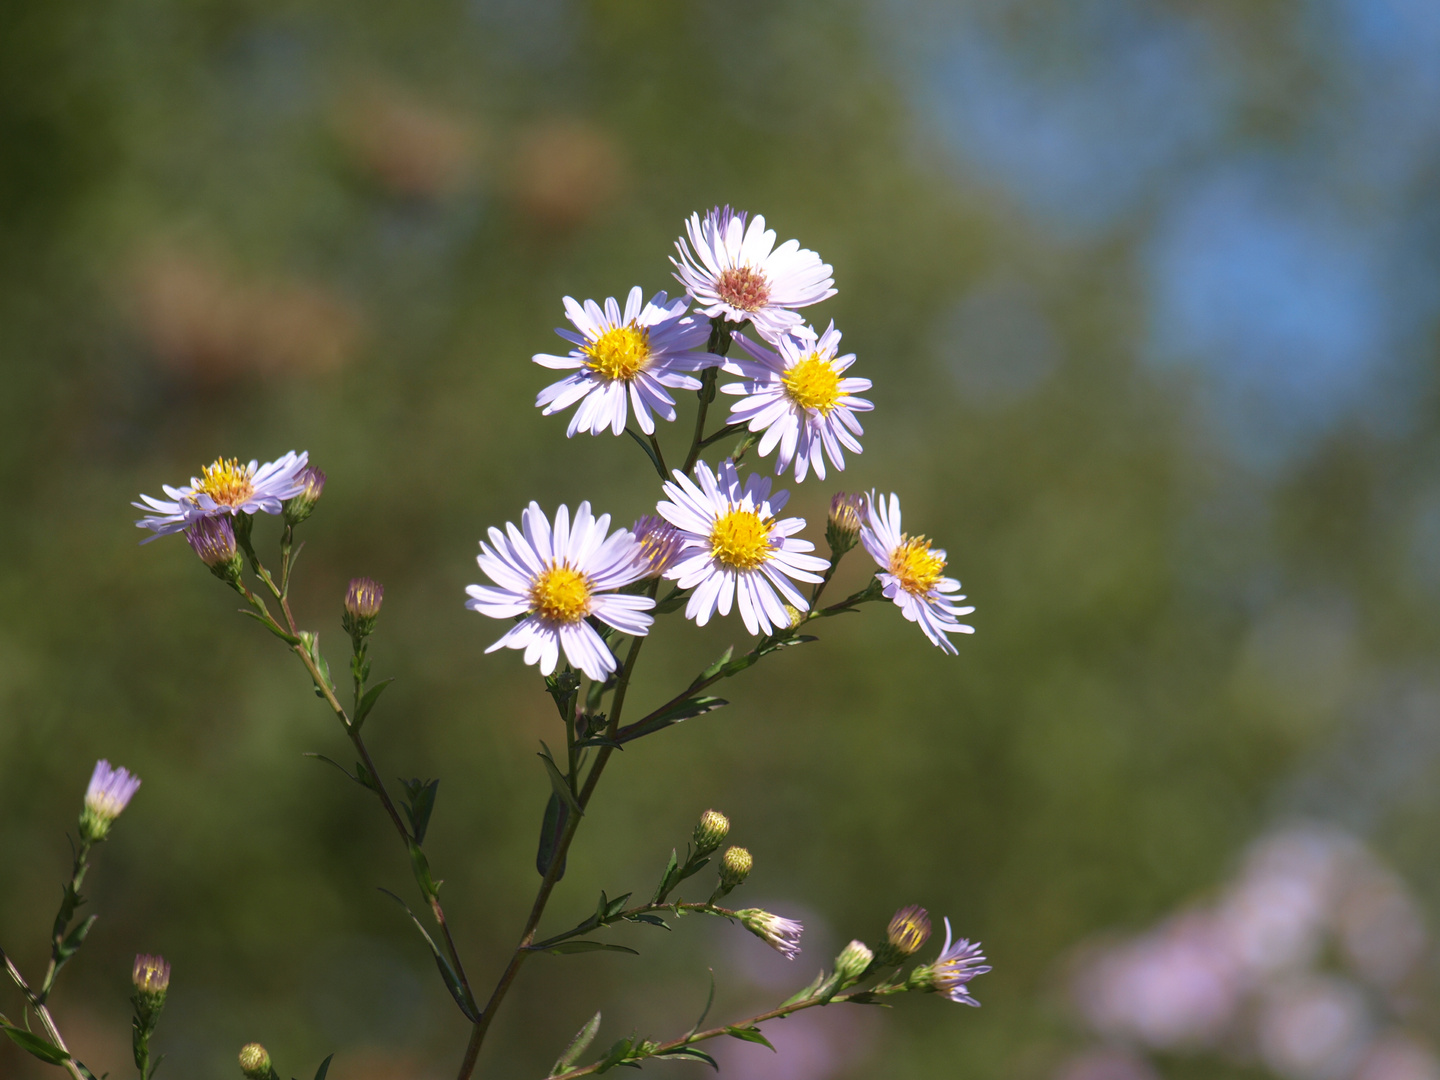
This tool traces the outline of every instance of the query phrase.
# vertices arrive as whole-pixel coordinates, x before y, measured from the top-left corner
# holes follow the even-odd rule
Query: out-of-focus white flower
[[[1286,981],[1272,988],[1264,998],[1258,1020],[1258,1040],[1262,1057],[1271,1069],[1290,1080],[1326,1080],[1351,1075],[1369,1041],[1372,1027],[1363,996],[1353,984],[1338,978],[1311,976]]]
[[[702,218],[694,213],[686,224],[689,246],[683,237],[676,242],[679,259],[670,259],[676,268],[676,276],[707,317],[722,316],[730,322],[750,321],[761,335],[772,340],[802,320],[793,309],[809,306],[835,295],[831,266],[793,239],[775,247],[776,232],[766,229],[763,216],[757,216],[747,225],[748,214],[726,207],[713,209]]]
[[[1440,1080],[1440,1064],[1432,1051],[1406,1035],[1398,1032],[1391,1032],[1374,1041],[1366,1051],[1355,1073],[1355,1080]]]
[[[631,405],[641,430],[648,435],[656,430],[651,412],[670,422],[676,418],[675,402],[668,389],[699,389],[700,381],[684,372],[719,363],[721,359],[703,350],[709,334],[709,324],[686,315],[687,301],[681,297],[670,303],[663,291],[644,304],[642,290],[637,286],[630,291],[623,313],[614,297],[606,300],[603,307],[590,299],[582,305],[565,296],[566,315],[580,333],[557,327],[556,333],[574,346],[567,355],[535,354],[533,361],[550,369],[575,370],[573,374],[539,392],[536,403],[547,416],[580,402],[567,428],[567,437],[583,431],[598,435],[608,427],[616,436],[623,433]]]
[[[505,533],[492,527],[476,561],[498,587],[469,585],[466,607],[495,618],[526,617],[487,649],[487,653],[505,647],[525,650],[525,663],[538,664],[542,675],[554,672],[562,647],[568,661],[592,679],[602,680],[618,667],[612,652],[586,619],[592,616],[627,634],[645,635],[653,619],[646,612],[655,605],[650,597],[617,594],[613,592],[644,577],[647,571],[638,542],[627,529],[607,536],[611,515],[594,518],[588,501],[579,504],[572,527],[567,507],[559,507],[553,528],[538,504],[533,501],[522,515],[523,532],[508,522]]]
[[[162,489],[168,498],[164,500],[141,494],[141,501],[130,504],[148,513],[135,524],[154,533],[142,543],[182,530],[198,519],[226,514],[282,513],[285,502],[306,490],[306,480],[302,475],[308,461],[308,452],[291,452],[260,467],[255,459],[243,466],[237,459],[219,459],[202,469],[202,476],[192,478],[189,485],[177,488],[163,484]]]
[[[974,606],[960,606],[959,580],[944,576],[946,552],[936,548],[923,536],[912,537],[901,531],[901,511],[898,496],[892,493],[887,503],[872,492],[868,500],[866,519],[860,530],[861,541],[882,570],[877,576],[884,586],[884,595],[894,601],[906,619],[917,623],[930,641],[949,654],[959,652],[946,635],[953,633],[974,633],[973,627],[959,622],[957,618],[975,611]]]
[[[1064,1061],[1054,1073],[1054,1080],[1160,1080],[1158,1072],[1143,1057],[1116,1047],[1099,1047],[1078,1054]]]
[[[826,476],[826,455],[838,471],[845,469],[844,448],[860,454],[862,448],[856,438],[864,432],[854,413],[873,410],[872,402],[854,395],[871,388],[869,379],[842,377],[854,362],[855,354],[837,355],[841,336],[832,323],[824,333],[817,336],[808,326],[776,338],[774,351],[740,336],[736,340],[751,359],[729,358],[723,369],[747,381],[722,385],[722,392],[743,397],[730,408],[729,423],[746,423],[752,433],[764,432],[757,450],[762,457],[776,449],[775,473],[780,476],[794,460],[796,483],[803,481],[811,467],[822,481]]]

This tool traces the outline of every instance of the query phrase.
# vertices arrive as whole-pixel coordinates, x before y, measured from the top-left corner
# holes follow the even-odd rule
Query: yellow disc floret
[[[204,467],[199,482],[193,485],[196,494],[207,494],[219,505],[232,507],[240,505],[254,495],[253,474],[248,465],[243,465],[236,459],[217,458],[213,464]]]
[[[576,623],[591,612],[591,585],[585,575],[564,564],[553,564],[535,579],[530,589],[531,610],[545,619],[561,623]]]
[[[711,539],[712,556],[723,565],[739,570],[753,570],[764,564],[770,557],[774,549],[771,543],[770,532],[775,523],[773,518],[763,518],[753,510],[736,508],[719,517],[712,530]]]
[[[829,359],[813,352],[782,374],[782,381],[787,395],[797,404],[804,408],[817,410],[823,415],[827,415],[833,409],[841,395],[839,387],[840,375]]]
[[[587,357],[587,366],[601,376],[611,381],[631,379],[646,367],[650,359],[650,348],[648,340],[648,328],[638,326],[633,322],[625,326],[613,327],[604,332],[593,342],[581,348]]]
[[[943,552],[932,551],[930,542],[923,536],[911,538],[902,534],[901,541],[893,550],[890,557],[890,572],[907,592],[916,595],[925,595],[943,578],[946,562]]]

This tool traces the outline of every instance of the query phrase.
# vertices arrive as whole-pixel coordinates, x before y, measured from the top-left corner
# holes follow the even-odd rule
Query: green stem
[[[78,1064],[72,1057],[46,1005],[29,986],[11,959],[0,948],[0,956],[9,974],[20,990],[30,1008],[35,1012],[52,1043],[67,1055],[63,1065],[70,1074],[73,1080],[87,1080]]]
[[[74,855],[71,879],[63,894],[61,905],[53,925],[51,957],[36,998],[42,1006],[48,998],[60,970],[69,958],[61,955],[65,939],[76,908],[82,903],[79,891],[89,867],[87,859],[92,846],[90,841],[82,839]]]
[[[612,917],[597,921],[588,920],[572,929],[531,945],[530,951],[538,952],[546,950],[564,941],[612,924],[616,922],[631,919],[638,915],[669,911],[678,914],[684,912],[708,914],[728,918],[735,918],[737,912],[708,903],[688,903],[677,901],[642,904],[620,912]]]

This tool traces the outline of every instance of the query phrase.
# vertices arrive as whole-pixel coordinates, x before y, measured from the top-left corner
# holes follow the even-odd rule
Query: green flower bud
[[[296,479],[305,485],[302,491],[285,502],[283,509],[285,523],[291,526],[298,525],[311,515],[323,492],[326,481],[326,473],[313,466],[308,466],[296,475]]]
[[[725,815],[710,808],[702,816],[694,831],[692,841],[695,849],[694,857],[699,858],[712,853],[724,842],[730,830],[730,822]]]
[[[265,1048],[260,1043],[251,1043],[244,1046],[240,1051],[238,1057],[239,1064],[243,1074],[250,1080],[267,1080],[273,1073],[272,1063],[269,1055]]]
[[[880,947],[876,962],[880,966],[897,966],[921,949],[931,935],[931,923],[927,911],[916,905],[909,905],[898,910],[892,918],[887,929],[887,942]]]
[[[732,846],[726,850],[722,858],[719,872],[722,887],[727,890],[732,889],[745,881],[753,867],[753,858],[746,848]]]
[[[351,580],[344,601],[345,612],[342,618],[342,627],[355,639],[363,639],[373,633],[383,601],[384,587],[366,576]]]
[[[837,557],[851,550],[856,544],[865,513],[864,495],[837,492],[831,502],[827,523],[826,537],[832,554]]]
[[[835,972],[840,988],[848,987],[856,982],[865,974],[875,956],[866,944],[857,940],[852,940],[835,959]]]

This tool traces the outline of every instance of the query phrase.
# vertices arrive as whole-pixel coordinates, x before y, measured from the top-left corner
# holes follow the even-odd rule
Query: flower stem
[[[72,1057],[46,1005],[30,987],[12,960],[0,948],[0,955],[10,976],[21,991],[27,1003],[40,1020],[51,1042],[67,1055],[62,1064],[70,1074],[73,1080],[86,1080],[89,1073]]]

